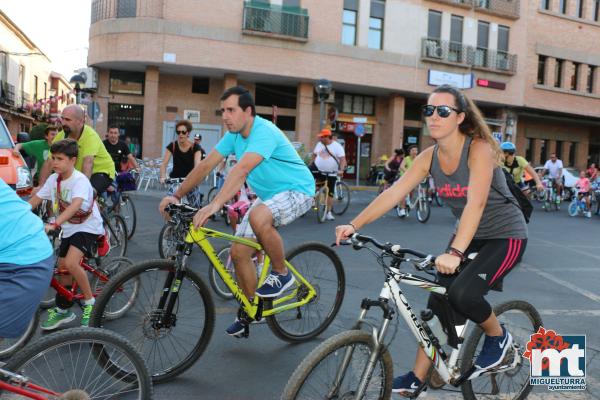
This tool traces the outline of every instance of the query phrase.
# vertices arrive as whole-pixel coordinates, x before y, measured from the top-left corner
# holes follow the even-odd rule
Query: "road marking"
[[[575,316],[596,317],[600,317],[600,309],[596,310],[582,310],[576,309],[578,310],[568,309],[542,309],[537,311],[542,315],[566,316]]]
[[[545,272],[537,268],[530,264],[521,262],[522,266],[526,269],[533,271],[549,280],[554,282],[588,298],[599,303],[600,303],[600,296],[594,293],[584,289],[576,285],[559,278],[554,275]]]
[[[570,251],[581,254],[594,259],[600,260],[600,255],[597,255],[586,251],[575,249],[571,246],[568,246],[545,240],[537,238],[530,238],[529,241],[536,241],[541,242],[552,247],[557,247]]]

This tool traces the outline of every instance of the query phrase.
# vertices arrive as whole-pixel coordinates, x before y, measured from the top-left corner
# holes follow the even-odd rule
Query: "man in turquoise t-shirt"
[[[30,156],[34,157],[36,161],[36,171],[34,177],[34,183],[37,184],[39,173],[41,169],[48,157],[51,144],[58,131],[57,127],[52,125],[46,126],[44,139],[31,141],[23,143],[18,143],[13,150],[13,152],[17,157],[21,149],[22,149]]]
[[[235,242],[231,248],[231,255],[234,262],[239,285],[249,299],[256,295],[263,298],[275,298],[294,284],[295,279],[285,266],[283,242],[275,227],[288,224],[309,210],[315,190],[313,177],[285,135],[272,123],[256,115],[254,100],[248,90],[238,85],[226,90],[221,98],[222,119],[228,130],[208,156],[193,169],[173,196],[167,196],[160,203],[159,210],[162,214],[167,205],[178,201],[202,180],[229,155],[234,154],[239,161],[230,171],[221,190],[210,204],[198,211],[194,218],[194,225],[198,227],[203,225],[209,217],[221,209],[224,203],[233,197],[246,181],[258,198],[236,229],[236,235],[257,240],[270,258],[273,269],[262,286],[256,290],[257,282],[256,270],[251,258],[256,250]],[[226,332],[233,336],[240,336],[246,328],[246,322],[236,319]]]

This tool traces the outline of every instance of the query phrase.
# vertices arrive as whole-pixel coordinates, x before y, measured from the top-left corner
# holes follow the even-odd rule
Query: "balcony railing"
[[[273,5],[260,2],[244,1],[243,26],[244,33],[255,34],[265,34],[292,38],[298,40],[305,41],[308,37],[308,26],[309,20],[308,11],[302,8]]]
[[[25,110],[27,109],[27,105],[31,103],[31,96],[27,93],[23,91],[20,91],[16,99],[16,103],[15,105],[18,109]]]
[[[436,61],[462,65],[474,68],[486,69],[506,73],[511,75],[516,73],[517,63],[517,55],[511,54],[501,51],[496,51],[464,45],[461,43],[445,41],[435,38],[423,38],[422,43],[422,58],[426,60]]]
[[[8,106],[15,106],[15,86],[5,81],[0,81],[0,104]]]
[[[99,21],[114,18],[132,18],[137,16],[137,0],[92,0],[91,9],[91,23],[93,24]],[[143,7],[147,4],[142,2],[141,7],[142,16],[153,16],[151,15],[145,15]]]
[[[430,0],[438,3],[449,4],[464,8],[473,8],[484,12],[516,19],[520,17],[520,0]]]

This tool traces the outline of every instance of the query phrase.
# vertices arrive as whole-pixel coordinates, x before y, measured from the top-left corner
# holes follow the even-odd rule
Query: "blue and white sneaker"
[[[483,347],[474,364],[475,370],[468,379],[473,379],[490,370],[500,365],[504,359],[513,342],[512,335],[508,332],[504,326],[502,326],[503,334],[502,336],[485,336]]]
[[[404,375],[394,378],[392,388],[392,393],[398,393],[405,396],[413,394],[422,384],[422,383],[415,375],[413,371],[411,371]],[[418,397],[420,398],[426,396],[427,386],[421,392]]]
[[[295,278],[292,273],[288,272],[286,275],[282,275],[272,272],[271,272],[266,279],[264,283],[261,287],[256,290],[256,295],[262,298],[273,298],[278,296],[295,283]]]
[[[226,333],[230,335],[231,336],[237,337],[241,337],[244,332],[245,328],[245,324],[240,320],[237,317],[236,320],[226,329]]]

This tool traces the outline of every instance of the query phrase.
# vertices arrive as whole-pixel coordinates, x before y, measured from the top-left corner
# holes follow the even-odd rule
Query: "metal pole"
[[[359,186],[359,177],[360,165],[360,161],[361,153],[360,155],[361,147],[361,138],[359,135],[357,143],[357,153],[356,172],[356,186]]]
[[[325,124],[325,104],[324,99],[320,98],[320,122],[319,131],[322,130]]]

